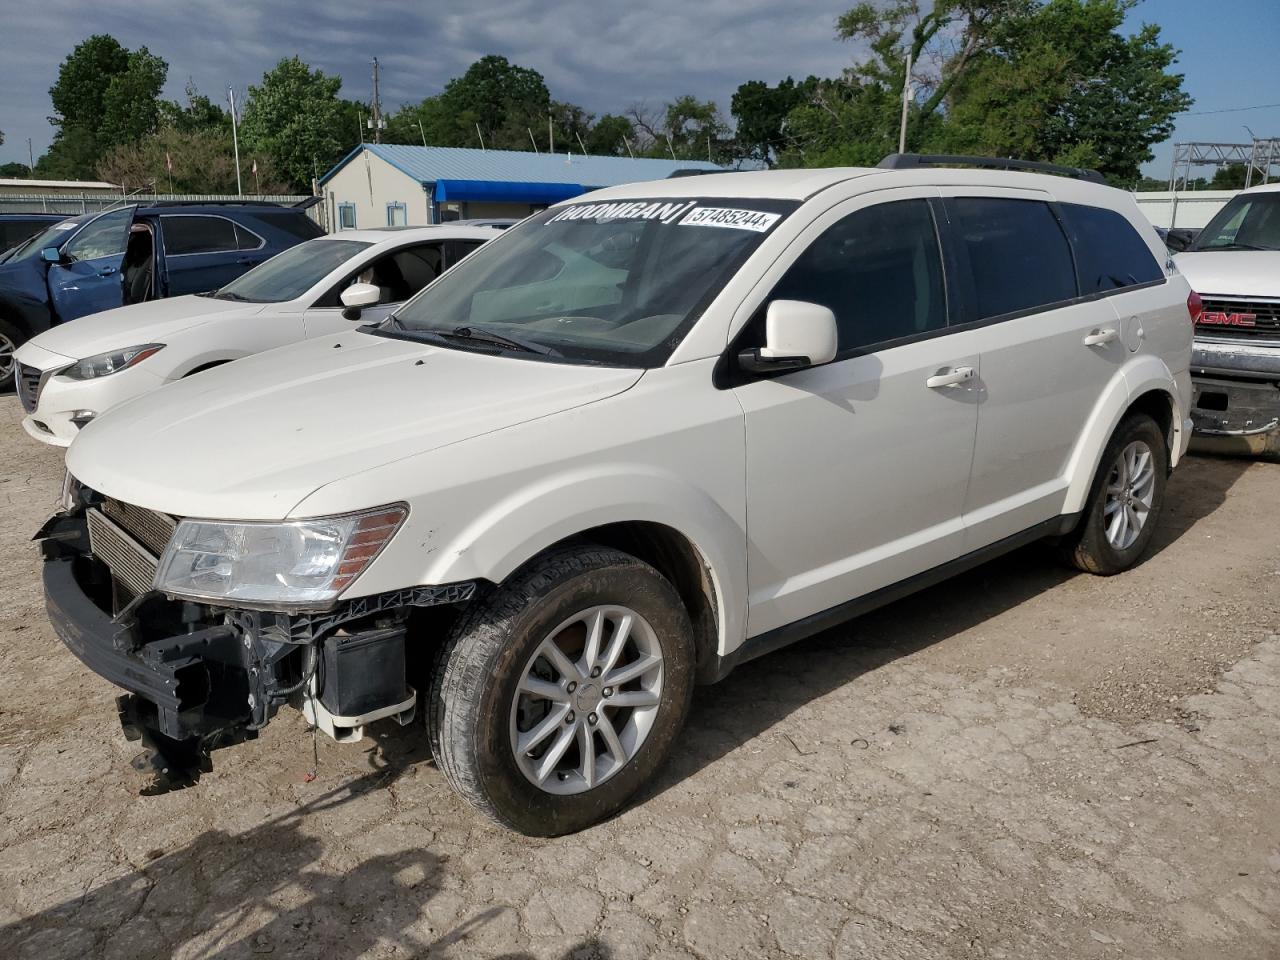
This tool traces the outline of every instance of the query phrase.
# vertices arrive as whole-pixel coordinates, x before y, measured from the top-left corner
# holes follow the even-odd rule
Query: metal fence
[[[126,196],[113,193],[85,193],[81,194],[52,193],[48,194],[0,194],[0,213],[48,213],[74,215],[97,212],[127,203],[145,206],[158,202],[171,201],[197,202],[264,201],[288,206],[310,198],[305,195],[246,195],[210,194],[202,195],[182,194],[133,194]],[[327,229],[322,200],[307,212],[316,222]]]

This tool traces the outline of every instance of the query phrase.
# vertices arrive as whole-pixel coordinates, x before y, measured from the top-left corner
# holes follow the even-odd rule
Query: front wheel
[[[1067,559],[1080,570],[1096,574],[1110,575],[1124,571],[1136,563],[1147,548],[1162,508],[1169,463],[1167,444],[1163,433],[1152,418],[1144,414],[1134,414],[1122,421],[1106,447],[1079,525],[1064,543]]]
[[[5,391],[13,387],[15,383],[16,362],[14,356],[16,350],[28,339],[16,326],[0,318],[0,391]]]
[[[676,590],[654,568],[625,553],[603,547],[585,546],[536,559],[468,610],[440,651],[433,677],[427,719],[432,750],[442,772],[461,795],[500,824],[528,835],[553,836],[580,830],[617,812],[665,760],[683,723],[691,698],[695,657],[691,625]]]

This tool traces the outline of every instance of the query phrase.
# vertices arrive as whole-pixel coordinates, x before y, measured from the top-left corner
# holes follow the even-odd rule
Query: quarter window
[[[179,216],[163,216],[162,221],[165,254],[170,256],[201,253],[232,252],[238,249],[235,223],[222,217],[183,215]]]
[[[1163,272],[1149,248],[1129,221],[1117,212],[1108,209],[1076,204],[1061,204],[1061,209],[1075,252],[1081,294],[1088,295],[1163,279]]]
[[[771,294],[771,299],[801,300],[828,306],[837,318],[839,352],[844,352],[943,328],[947,322],[945,288],[938,240],[932,214],[926,200],[907,200],[880,204],[852,213],[821,234],[791,267]]]
[[[946,201],[954,229],[968,259],[973,282],[976,315],[967,319],[979,320],[1029,310],[1072,299],[1077,296],[1075,269],[1068,241],[1050,207],[1041,201],[984,197],[961,197]]]

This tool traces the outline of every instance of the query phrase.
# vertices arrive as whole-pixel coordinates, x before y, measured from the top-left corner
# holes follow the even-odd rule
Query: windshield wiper
[[[1208,250],[1236,250],[1259,251],[1265,251],[1274,250],[1275,248],[1238,242],[1216,245],[1208,245],[1201,249]]]
[[[507,348],[547,356],[560,357],[560,353],[551,347],[524,340],[483,328],[463,325],[455,328],[451,332],[439,331],[430,331],[440,337],[488,343]]]

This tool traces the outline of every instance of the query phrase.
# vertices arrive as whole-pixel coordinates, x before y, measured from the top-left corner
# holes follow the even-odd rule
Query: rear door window
[[[838,352],[842,353],[939,329],[947,326],[947,307],[939,243],[932,214],[926,199],[913,199],[879,204],[854,212],[827,229],[798,258],[772,292],[770,299],[787,299],[818,303],[831,309],[837,318]]]
[[[1059,205],[1075,251],[1081,294],[1088,295],[1161,280],[1164,276],[1163,270],[1144,241],[1127,218],[1112,210],[1084,205],[1066,203]]]
[[[957,197],[946,200],[953,231],[968,261],[973,283],[973,315],[966,319],[979,320],[1032,310],[1075,298],[1078,294],[1072,252],[1062,228],[1047,203],[1033,200],[992,197]]]
[[[239,248],[234,222],[221,217],[193,215],[162,216],[163,233],[166,255],[170,256],[203,253],[232,252]]]

